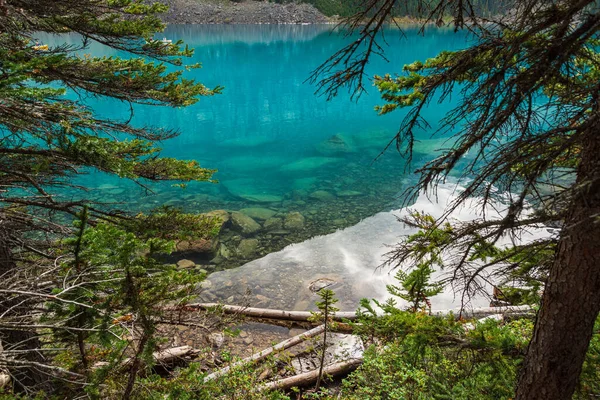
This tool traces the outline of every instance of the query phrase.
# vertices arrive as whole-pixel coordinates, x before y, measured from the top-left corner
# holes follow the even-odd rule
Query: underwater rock
[[[428,156],[434,156],[440,153],[442,149],[448,149],[453,146],[453,145],[456,140],[455,138],[434,138],[432,139],[422,139],[414,141],[413,150],[413,155],[422,154]]]
[[[291,198],[296,201],[300,200],[308,196],[308,191],[301,189],[294,189],[291,193]]]
[[[304,227],[305,219],[303,215],[301,213],[297,212],[292,212],[287,215],[285,219],[284,226],[286,229],[293,230],[299,230],[303,228]]]
[[[265,208],[255,207],[250,208],[245,208],[238,211],[256,220],[260,220],[264,221],[274,216],[277,212],[273,210]]]
[[[336,284],[336,280],[329,278],[321,278],[310,282],[310,283],[308,287],[311,292],[316,293],[321,290],[332,286]]]
[[[196,265],[193,261],[186,259],[182,259],[177,262],[177,267],[181,269],[187,269],[195,267]]]
[[[237,249],[238,254],[245,259],[251,258],[256,252],[258,248],[259,243],[257,239],[243,239],[240,243]]]
[[[308,196],[312,199],[322,201],[329,201],[334,200],[335,196],[328,192],[323,190],[320,190],[313,192]]]
[[[268,231],[279,230],[283,227],[283,223],[281,218],[271,217],[273,218],[269,218],[263,223],[263,228]]]
[[[280,169],[281,171],[286,172],[297,172],[308,171],[318,169],[328,164],[342,161],[344,160],[340,158],[328,157],[308,157],[283,166]]]
[[[221,244],[221,245],[219,248],[218,255],[224,259],[228,259],[232,257],[231,251],[225,244]]]
[[[231,212],[231,219],[233,226],[233,228],[240,232],[246,236],[251,235],[255,233],[261,229],[261,226],[255,220],[248,216],[240,212]]]
[[[290,231],[281,229],[282,230],[276,230],[268,232],[272,235],[279,236],[286,236],[290,234]]]
[[[339,197],[353,197],[362,196],[363,194],[362,192],[351,190],[339,190],[341,191],[337,191],[336,194]]]
[[[347,223],[346,219],[342,218],[337,218],[333,220],[332,223],[334,226],[339,227],[345,226]]]
[[[305,177],[303,178],[295,179],[292,185],[292,186],[295,190],[299,190],[306,191],[306,190],[310,189],[316,185],[318,181],[318,178],[314,177]]]
[[[252,202],[261,203],[278,203],[282,201],[283,197],[279,195],[269,194],[247,194],[240,196],[244,199]]]
[[[284,199],[280,194],[272,192],[270,188],[252,179],[237,179],[233,180],[221,181],[222,186],[232,195],[246,200],[251,202],[266,203],[273,203],[280,202]]]
[[[350,139],[341,134],[337,134],[332,136],[328,139],[322,142],[316,146],[316,151],[324,155],[332,155],[352,153],[356,152],[356,148]]]

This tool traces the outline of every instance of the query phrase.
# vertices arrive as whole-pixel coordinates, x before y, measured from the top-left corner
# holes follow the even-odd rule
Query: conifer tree
[[[573,395],[600,308],[600,144],[599,54],[600,10],[595,0],[545,0],[506,1],[504,11],[491,17],[481,17],[474,1],[418,1],[424,29],[429,22],[444,26],[447,20],[457,29],[468,29],[473,39],[464,50],[444,51],[434,58],[407,65],[400,76],[385,75],[373,78],[385,104],[377,108],[381,115],[406,106],[409,110],[396,135],[388,144],[410,157],[417,133],[431,126],[421,113],[426,106],[460,93],[462,98],[457,107],[447,114],[436,134],[453,137],[440,155],[426,164],[417,166],[420,180],[414,191],[433,190],[453,172],[473,178],[462,182],[465,188],[454,203],[450,204],[444,217],[473,197],[481,197],[483,207],[493,202],[506,202],[501,219],[481,218],[470,223],[457,223],[445,243],[436,243],[456,255],[446,266],[453,268],[453,276],[462,282],[465,295],[472,294],[485,271],[494,266],[497,274],[510,273],[520,267],[509,260],[539,260],[538,277],[546,282],[541,305],[516,392],[516,399],[564,400]],[[330,96],[335,96],[345,86],[356,96],[365,90],[365,68],[371,56],[385,53],[382,31],[392,20],[394,7],[408,2],[400,0],[363,0],[358,12],[346,20],[345,26],[358,35],[351,43],[333,55],[312,75],[319,89]],[[560,235],[516,247],[482,265],[476,251],[495,245],[502,236],[517,239],[522,230],[544,224],[559,228]],[[401,243],[390,255],[389,265],[399,265],[414,258],[414,250],[428,246],[428,234],[418,241]],[[407,222],[425,229],[415,220]]]
[[[84,344],[88,320],[95,316],[81,299],[92,299],[91,286],[81,285],[60,296],[52,294],[58,272],[64,265],[60,261],[55,241],[74,233],[79,241],[86,227],[109,221],[129,228],[142,225],[127,220],[131,217],[104,205],[90,202],[84,189],[72,183],[74,178],[89,171],[97,171],[136,181],[144,186],[151,181],[173,180],[179,183],[210,180],[213,172],[195,162],[162,157],[156,143],[174,136],[176,132],[160,128],[134,126],[130,122],[102,117],[78,100],[84,95],[121,100],[126,110],[137,104],[178,107],[191,105],[201,97],[216,95],[221,88],[210,88],[183,77],[182,67],[184,58],[191,56],[193,51],[180,42],[166,43],[154,39],[154,34],[165,27],[157,15],[167,9],[164,5],[140,0],[0,0],[0,339],[3,351],[0,355],[0,365],[10,367],[14,386],[21,390],[40,389],[52,391],[47,375],[79,380],[79,375],[52,365],[38,337],[39,314],[47,302],[73,306],[70,332],[77,332],[81,364],[87,368],[87,356]],[[82,54],[93,41],[119,51],[122,57],[110,57]],[[71,268],[80,269],[85,261],[76,240]],[[35,39],[39,32],[57,35],[57,44],[41,43]],[[60,42],[64,33],[79,40],[69,44]],[[78,218],[81,225],[73,230],[71,221]]]

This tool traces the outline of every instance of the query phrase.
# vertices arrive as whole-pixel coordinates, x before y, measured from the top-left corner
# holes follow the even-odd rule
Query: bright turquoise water
[[[314,95],[315,87],[305,82],[313,70],[349,40],[341,33],[330,33],[331,26],[257,25],[188,25],[168,27],[163,36],[173,40],[182,39],[196,50],[190,63],[201,62],[204,68],[186,72],[186,77],[195,79],[210,87],[220,85],[226,87],[222,95],[201,99],[196,105],[179,109],[136,105],[133,124],[161,126],[178,130],[180,135],[161,144],[164,155],[199,160],[203,166],[220,170],[215,176],[220,184],[194,183],[184,190],[165,184],[150,184],[154,193],[148,194],[130,182],[96,174],[84,178],[84,183],[93,188],[91,196],[101,201],[120,202],[125,208],[148,209],[163,203],[182,207],[190,211],[205,211],[219,208],[233,210],[251,206],[267,207],[282,212],[299,211],[309,217],[310,235],[352,224],[389,206],[408,184],[404,161],[393,149],[374,162],[375,158],[394,135],[405,114],[404,110],[378,117],[372,108],[382,102],[373,87],[355,103],[344,93],[332,101]],[[386,33],[388,62],[374,57],[367,70],[369,75],[399,72],[404,64],[434,56],[441,51],[457,49],[465,45],[466,35],[448,30],[428,29],[423,36],[411,27],[403,31],[391,30]],[[417,145],[416,160],[432,157],[432,150],[442,146],[442,141],[428,141],[438,121],[452,106],[451,102],[429,106],[424,115],[432,125],[431,131],[421,133],[422,143]],[[106,99],[88,98],[87,103],[101,115],[124,119],[130,118],[128,105]],[[93,45],[88,52],[95,55],[108,54],[105,48]],[[332,197],[319,200],[314,191],[327,191]]]

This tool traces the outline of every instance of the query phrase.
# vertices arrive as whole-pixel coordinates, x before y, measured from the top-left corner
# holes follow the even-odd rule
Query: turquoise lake
[[[247,208],[265,208],[280,213],[299,212],[307,219],[302,232],[288,232],[282,228],[267,236],[270,244],[260,245],[259,256],[278,249],[287,244],[356,224],[361,219],[400,204],[399,194],[416,179],[405,167],[405,162],[394,148],[377,158],[386,145],[394,136],[405,114],[403,110],[379,117],[373,108],[381,102],[377,90],[372,87],[357,102],[344,92],[330,102],[314,94],[316,87],[306,82],[312,71],[351,39],[340,32],[331,32],[333,26],[263,25],[171,25],[161,36],[173,40],[181,39],[196,51],[189,63],[202,62],[203,69],[186,72],[186,77],[195,79],[210,87],[222,85],[224,94],[200,99],[196,105],[179,109],[145,106],[135,106],[133,124],[159,126],[177,130],[180,135],[161,144],[163,155],[200,161],[203,167],[219,169],[214,176],[220,183],[193,183],[183,190],[164,183],[150,185],[151,193],[130,182],[92,173],[81,180],[93,190],[89,194],[93,199],[118,204],[124,208],[148,210],[162,204],[179,207],[197,213],[221,208],[231,211]],[[421,36],[415,28],[408,27],[401,31],[393,28],[386,32],[386,56],[390,62],[374,57],[366,70],[369,76],[400,72],[405,64],[433,57],[441,51],[458,49],[466,45],[467,35],[450,30],[428,29]],[[433,104],[423,113],[431,125],[431,130],[421,132],[415,151],[415,165],[434,156],[434,150],[444,146],[444,138],[430,138],[441,117],[456,104],[454,98],[443,104]],[[113,100],[88,98],[86,103],[101,115],[124,119],[130,118],[128,105]],[[88,51],[94,55],[118,55],[93,44]],[[78,40],[70,35],[67,40]]]

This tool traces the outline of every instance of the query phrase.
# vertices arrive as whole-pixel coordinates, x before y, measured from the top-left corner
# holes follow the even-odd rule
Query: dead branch
[[[279,351],[283,350],[301,343],[310,338],[319,335],[325,331],[325,325],[319,325],[319,326],[303,333],[288,339],[278,344],[237,362],[236,362],[209,375],[203,380],[206,382],[212,380],[228,373],[232,369],[244,365],[262,360],[272,354]]]
[[[313,313],[306,311],[293,311],[247,307],[230,305],[226,305],[215,303],[195,303],[185,306],[188,307],[205,310],[210,310],[217,309],[229,314],[238,314],[258,318],[304,322],[308,321]],[[512,315],[531,315],[535,313],[532,307],[525,305],[521,306],[481,307],[483,308],[441,310],[432,312],[433,316],[446,316],[452,313],[458,318],[481,318],[495,314]],[[331,318],[335,320],[357,320],[356,312],[336,312]]]
[[[226,305],[215,303],[195,303],[186,305],[186,307],[207,310],[220,310],[227,314],[238,314],[258,318],[294,321],[309,321],[313,314],[308,311],[292,311],[271,309],[247,307],[231,305]],[[356,319],[356,312],[336,312],[331,318],[338,321],[345,319],[352,320]]]
[[[153,358],[156,364],[164,365],[171,364],[187,356],[195,356],[199,351],[195,349],[190,346],[181,346],[179,347],[174,347],[159,351],[153,353]],[[127,366],[132,362],[133,358],[126,358],[121,362],[121,366],[123,367]],[[94,364],[93,368],[97,369],[108,365],[108,363],[102,361]]]
[[[316,381],[319,375],[319,370],[315,370],[305,373],[296,375],[292,377],[270,382],[261,387],[261,390],[284,390],[293,387],[305,386],[311,384]],[[363,358],[357,358],[330,365],[323,369],[323,374],[331,376],[335,376],[347,373],[357,368],[363,362]]]

